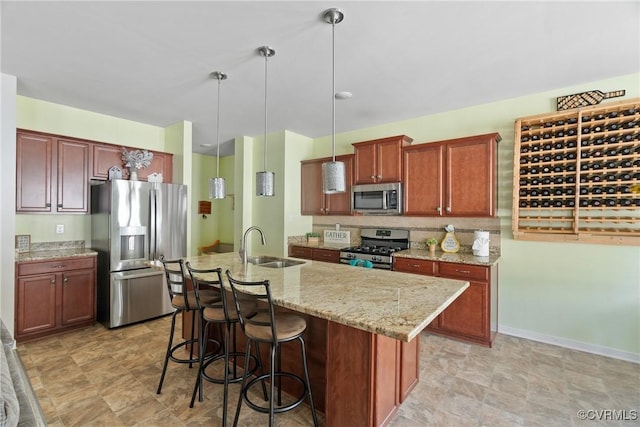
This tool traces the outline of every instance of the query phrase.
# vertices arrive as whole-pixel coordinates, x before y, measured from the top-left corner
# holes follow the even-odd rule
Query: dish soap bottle
[[[450,224],[445,226],[445,231],[447,232],[444,238],[441,243],[441,247],[443,252],[450,253],[456,253],[460,250],[460,245],[455,235],[455,230],[453,225]]]

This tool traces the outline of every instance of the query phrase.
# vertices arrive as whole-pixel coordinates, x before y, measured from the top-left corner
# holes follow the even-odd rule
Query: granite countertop
[[[233,278],[244,281],[255,281],[270,280],[273,302],[279,306],[370,332],[409,342],[422,331],[425,327],[469,286],[469,282],[405,273],[300,259],[304,264],[282,268],[269,268],[251,264],[243,265],[236,253],[220,253],[186,258],[195,269],[222,267],[223,271],[229,269]]]
[[[62,258],[77,257],[96,256],[97,252],[91,249],[80,247],[73,247],[71,248],[62,248],[46,250],[40,250],[21,253],[16,253],[16,262],[33,261],[39,261]]]
[[[500,256],[496,254],[491,254],[487,257],[479,257],[472,254],[474,253],[446,253],[438,250],[432,255],[428,250],[420,249],[408,249],[393,253],[393,257],[397,257],[421,259],[444,262],[449,262],[487,266],[495,265],[499,261]]]

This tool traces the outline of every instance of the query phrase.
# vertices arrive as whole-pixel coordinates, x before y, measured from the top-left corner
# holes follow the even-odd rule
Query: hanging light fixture
[[[323,193],[328,194],[341,193],[346,191],[346,175],[344,162],[335,161],[335,68],[335,25],[343,21],[344,16],[343,12],[336,8],[330,8],[323,13],[324,21],[332,25],[332,119],[332,161],[323,163],[322,166],[323,188]]]
[[[224,199],[226,196],[226,186],[225,179],[219,176],[220,167],[219,166],[219,149],[220,143],[219,139],[220,105],[220,85],[221,81],[227,79],[227,75],[224,73],[219,71],[215,71],[211,73],[211,78],[217,79],[218,83],[217,113],[217,119],[216,142],[217,146],[216,161],[216,177],[209,180],[209,199]]]
[[[274,196],[274,183],[275,173],[271,171],[267,171],[266,158],[267,160],[267,78],[267,66],[268,58],[275,55],[275,50],[268,46],[263,46],[258,49],[259,54],[265,58],[265,99],[264,122],[265,131],[264,132],[264,170],[256,173],[256,196]]]

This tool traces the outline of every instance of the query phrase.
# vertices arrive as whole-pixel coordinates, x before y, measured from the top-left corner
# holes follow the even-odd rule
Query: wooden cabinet
[[[322,167],[323,163],[333,158],[326,158],[307,160],[301,162],[301,213],[304,215],[351,215],[351,187],[353,179],[353,165],[354,155],[342,155],[336,157],[336,161],[341,161],[345,163],[346,185],[346,190],[344,193],[330,194],[323,194]]]
[[[340,254],[339,250],[330,249],[322,248],[315,248],[303,246],[299,246],[291,245],[289,248],[289,256],[306,259],[329,262],[335,263],[339,263],[339,258]]]
[[[102,180],[108,180],[108,170],[113,166],[117,166],[121,168],[126,177],[127,172],[122,160],[123,147],[109,144],[99,143],[92,144],[92,158],[91,179]],[[173,154],[153,151],[153,159],[149,167],[138,172],[138,180],[146,180],[149,175],[153,173],[159,173],[163,175],[163,182],[172,183],[173,159]],[[134,149],[130,147],[125,147],[129,150]]]
[[[402,147],[407,146],[413,141],[410,137],[403,135],[390,137],[356,143],[352,144],[355,150],[355,157],[354,170],[355,184],[385,183],[394,182],[400,182],[402,179],[402,160],[401,151]]]
[[[16,331],[16,341],[24,341],[93,324],[96,319],[96,256],[87,256],[52,260],[19,262],[16,266],[16,297],[15,301]]]
[[[495,216],[497,188],[497,143],[501,139],[499,133],[488,134],[410,146],[403,149],[404,215],[429,216],[445,216],[490,217]]]
[[[394,270],[399,271],[469,281],[471,285],[429,325],[428,329],[432,332],[484,345],[490,347],[497,331],[497,265],[486,266],[434,261],[400,257],[394,257]]]
[[[17,136],[16,169],[16,211],[22,213],[88,213],[89,182],[88,177],[89,143],[60,138],[33,132],[18,131]]]
[[[403,342],[387,337],[370,333],[329,321],[327,335],[328,341],[326,361],[327,365],[327,400],[326,404],[327,426],[385,426],[419,380],[419,336],[408,342]]]

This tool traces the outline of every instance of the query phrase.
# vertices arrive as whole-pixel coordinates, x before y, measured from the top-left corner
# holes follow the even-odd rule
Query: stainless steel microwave
[[[382,215],[400,215],[402,212],[402,184],[398,182],[396,183],[374,184],[355,185],[351,187],[351,210],[356,213]]]

